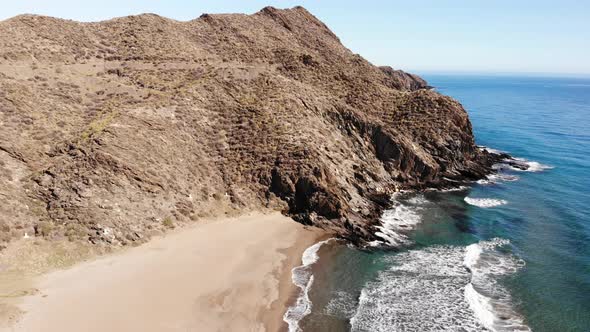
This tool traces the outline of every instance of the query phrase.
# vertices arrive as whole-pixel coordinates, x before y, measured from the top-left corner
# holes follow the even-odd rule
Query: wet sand
[[[179,230],[141,246],[76,265],[70,268],[43,275],[32,281],[37,292],[24,297],[19,307],[24,312],[16,324],[1,330],[10,331],[188,331],[274,331],[287,329],[281,318],[296,290],[291,281],[291,269],[300,264],[302,251],[326,235],[317,229],[309,229],[275,212],[268,215],[258,214],[203,223]]]

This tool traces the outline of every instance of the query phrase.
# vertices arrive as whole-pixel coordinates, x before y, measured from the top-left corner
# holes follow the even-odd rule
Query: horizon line
[[[469,76],[473,75],[494,76],[510,76],[533,77],[562,78],[590,78],[590,72],[567,72],[545,71],[514,71],[496,70],[458,69],[419,69],[415,68],[411,69],[396,68],[407,72],[421,75],[425,74],[454,75],[464,75]]]

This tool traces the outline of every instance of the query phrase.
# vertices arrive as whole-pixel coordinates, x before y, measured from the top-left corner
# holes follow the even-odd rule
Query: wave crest
[[[471,205],[483,208],[488,208],[508,204],[508,201],[500,199],[486,198],[477,198],[465,197],[464,200],[467,203]]]
[[[530,331],[523,318],[513,310],[511,296],[498,282],[499,278],[514,273],[524,266],[524,261],[513,256],[501,253],[495,249],[509,244],[509,240],[497,239],[488,240],[467,246],[465,250],[464,264],[471,272],[471,282],[464,288],[464,298],[478,320],[484,327],[493,332],[514,331]]]
[[[523,318],[513,310],[510,295],[499,281],[501,277],[517,271],[523,265],[522,261],[511,255],[497,250],[500,247],[509,244],[508,240],[494,239],[465,247],[451,246],[437,246],[403,252],[387,258],[389,268],[380,272],[376,280],[367,283],[361,291],[357,310],[350,320],[351,331],[427,331],[481,331],[486,329],[499,332],[510,331],[531,331],[523,322]]]
[[[384,212],[380,220],[382,225],[375,227],[379,230],[374,234],[385,241],[387,245],[397,247],[410,244],[410,241],[406,234],[415,228],[422,220],[419,212],[422,207],[430,203],[423,195],[417,195],[405,200],[395,200],[392,207]],[[375,241],[369,245],[377,246],[383,244],[379,241]]]
[[[292,269],[292,281],[300,289],[300,293],[294,305],[288,308],[283,317],[283,320],[288,324],[289,332],[300,332],[299,321],[310,313],[312,304],[309,298],[309,290],[313,284],[314,279],[311,268],[312,265],[319,260],[318,252],[322,245],[327,243],[333,239],[329,239],[327,240],[321,241],[311,246],[305,250],[302,256],[302,265],[299,266]]]

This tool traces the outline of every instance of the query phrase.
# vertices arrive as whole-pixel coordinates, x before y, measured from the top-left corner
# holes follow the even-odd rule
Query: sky
[[[500,73],[544,73],[590,75],[590,1],[500,0],[482,0],[354,1],[303,1],[252,1],[146,0],[102,0],[98,1],[62,0],[11,0],[3,2],[0,11],[0,20],[25,13],[32,13],[82,21],[97,21],[122,16],[144,13],[153,13],[179,20],[190,20],[204,13],[253,13],[268,5],[280,8],[289,8],[301,4],[326,24],[341,40],[345,46],[377,65],[388,65],[397,68],[420,73],[433,72]]]

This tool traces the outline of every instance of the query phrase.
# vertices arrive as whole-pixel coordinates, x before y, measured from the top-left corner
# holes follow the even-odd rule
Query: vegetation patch
[[[89,125],[83,132],[81,136],[81,140],[85,141],[92,137],[97,135],[104,131],[112,122],[118,115],[118,111],[111,111],[100,117],[92,121]]]
[[[162,223],[165,227],[170,228],[174,228],[175,226],[173,221],[171,217],[167,217],[163,219]]]

